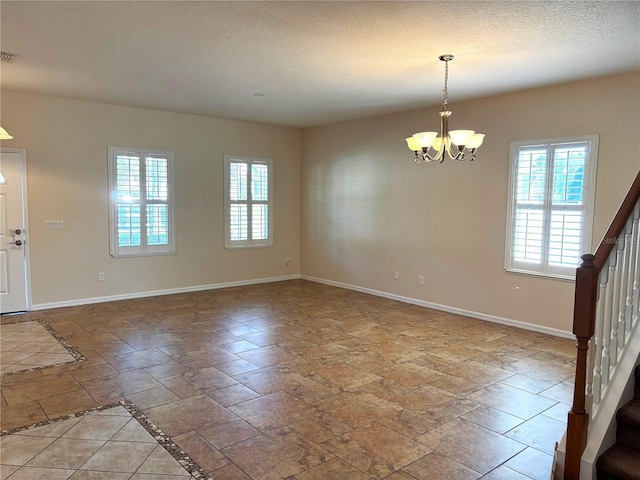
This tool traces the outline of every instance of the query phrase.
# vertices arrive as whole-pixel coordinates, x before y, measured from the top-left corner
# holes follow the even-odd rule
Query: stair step
[[[616,417],[617,422],[623,422],[629,425],[640,429],[640,399],[633,399],[618,410]],[[639,439],[640,442],[640,436]]]
[[[640,480],[640,452],[620,445],[615,445],[597,459],[598,479],[615,480]]]
[[[630,448],[640,452],[640,399],[634,399],[619,409],[616,416],[617,425],[616,444]]]

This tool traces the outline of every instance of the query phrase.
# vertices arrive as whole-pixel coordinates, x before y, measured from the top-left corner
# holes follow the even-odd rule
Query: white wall
[[[596,133],[600,134],[594,237],[596,246],[640,167],[640,74],[634,73],[520,92],[458,103],[451,98],[451,129],[470,128],[487,134],[476,162],[448,162],[416,165],[404,139],[415,132],[439,128],[438,107],[303,130],[302,144],[302,275],[374,290],[487,315],[565,331],[572,330],[573,282],[506,273],[504,269],[505,236],[510,142]],[[425,285],[418,286],[418,275],[425,276]],[[395,271],[400,271],[400,280],[393,280]]]
[[[300,273],[300,130],[252,123],[102,104],[2,91],[2,125],[12,133],[14,140],[2,142],[5,148],[26,148],[29,198],[29,233],[31,264],[32,303],[36,305],[153,291],[294,275]],[[176,255],[114,259],[109,254],[107,160],[107,145],[174,150],[176,242]],[[228,251],[223,245],[223,158],[225,154],[271,157],[274,161],[274,246],[270,248]],[[45,220],[64,220],[64,229],[60,231],[45,230]],[[98,281],[98,271],[105,272],[105,281]],[[285,266],[285,256],[291,256],[292,266]]]

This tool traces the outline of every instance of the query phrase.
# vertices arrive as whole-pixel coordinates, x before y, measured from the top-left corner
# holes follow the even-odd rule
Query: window
[[[224,174],[225,184],[224,196],[225,206],[225,248],[242,248],[271,246],[273,243],[272,224],[272,159],[241,157],[226,155],[224,159],[225,170]]]
[[[110,255],[117,257],[169,254],[175,252],[172,212],[172,172],[173,152],[165,151],[129,149],[118,147],[108,147],[109,164],[110,219]]]
[[[514,272],[536,274],[564,278],[575,278],[575,270],[580,264],[580,256],[591,251],[592,224],[598,142],[598,135],[591,135],[547,141],[513,142],[511,146],[510,178],[507,235],[506,270]]]

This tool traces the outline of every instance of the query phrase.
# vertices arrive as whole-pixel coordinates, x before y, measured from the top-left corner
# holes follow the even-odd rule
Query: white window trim
[[[273,180],[274,176],[273,169],[273,161],[271,158],[257,157],[253,157],[238,155],[224,155],[224,233],[225,237],[224,242],[226,249],[239,249],[271,247],[273,244],[273,208]],[[268,207],[268,239],[253,240],[250,236],[252,232],[251,225],[251,208],[252,202],[251,198],[250,177],[248,181],[248,197],[247,201],[249,217],[248,220],[248,230],[249,238],[245,240],[231,240],[230,211],[230,207],[232,203],[229,193],[230,189],[230,165],[232,161],[237,162],[246,162],[250,167],[253,163],[268,164],[268,200],[266,203]],[[250,175],[250,168],[248,170]]]
[[[511,142],[510,154],[507,217],[505,251],[505,268],[506,272],[566,280],[575,281],[575,273],[578,266],[572,267],[556,267],[542,263],[538,269],[527,268],[523,263],[518,263],[513,257],[513,241],[514,216],[516,205],[515,191],[518,154],[520,147],[552,145],[583,142],[591,142],[589,156],[589,167],[585,172],[588,177],[588,184],[586,190],[586,199],[584,224],[582,240],[582,254],[592,252],[593,221],[595,205],[596,178],[599,138],[598,134],[580,135],[568,137]]]
[[[108,146],[109,214],[110,248],[110,255],[115,258],[125,258],[145,256],[164,255],[174,254],[176,250],[175,233],[173,181],[173,174],[174,152],[165,150],[112,146]],[[119,247],[117,243],[118,234],[117,223],[117,207],[116,190],[117,180],[116,161],[117,155],[122,153],[138,156],[143,159],[148,154],[167,157],[168,172],[168,198],[167,202],[169,223],[169,242],[167,246],[148,245],[144,243],[137,247]],[[144,162],[141,162],[141,177],[144,177],[145,167]],[[141,225],[142,238],[146,238],[146,229]]]

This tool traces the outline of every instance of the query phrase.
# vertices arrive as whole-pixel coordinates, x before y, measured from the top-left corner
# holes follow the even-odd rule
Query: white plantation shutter
[[[173,153],[164,151],[128,149],[120,147],[108,147],[109,165],[110,203],[110,254],[115,257],[167,254],[175,252],[171,200],[171,174]]]
[[[243,248],[271,246],[273,242],[272,227],[272,159],[233,156],[227,155],[225,159],[225,248]]]
[[[529,142],[513,142],[511,148],[509,212],[508,217],[506,269],[510,271],[573,278],[581,256],[591,251],[591,236],[598,136],[592,135],[551,141]]]

